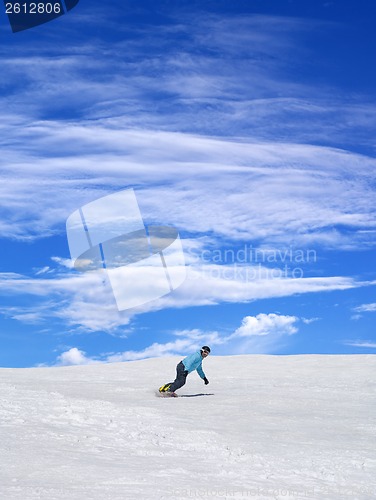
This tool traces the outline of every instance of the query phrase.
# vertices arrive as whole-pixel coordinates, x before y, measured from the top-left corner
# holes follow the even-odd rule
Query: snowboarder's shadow
[[[214,393],[199,393],[195,394],[187,394],[181,395],[178,397],[192,397],[209,396],[214,395]]]

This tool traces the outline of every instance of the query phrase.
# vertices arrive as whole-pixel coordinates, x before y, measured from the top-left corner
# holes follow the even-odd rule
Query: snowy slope
[[[155,396],[155,388],[172,378],[178,358],[165,358],[115,364],[74,367],[0,370],[0,499],[5,500],[105,500],[183,498],[263,498],[376,499],[375,356],[236,356],[232,357],[209,357],[203,364],[211,384],[206,387],[194,372],[179,393],[188,397],[162,399]]]

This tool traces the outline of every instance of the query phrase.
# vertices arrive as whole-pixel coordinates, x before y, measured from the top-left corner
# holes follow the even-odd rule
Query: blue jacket
[[[195,370],[198,372],[199,376],[203,379],[206,377],[204,372],[202,368],[202,358],[201,353],[202,352],[198,351],[197,352],[190,355],[183,359],[182,362],[183,363],[186,370],[190,373]]]

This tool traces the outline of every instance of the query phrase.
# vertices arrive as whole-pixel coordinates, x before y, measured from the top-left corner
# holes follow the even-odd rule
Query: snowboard
[[[156,395],[163,398],[178,397],[178,395],[174,392],[160,392],[158,389],[156,392]]]

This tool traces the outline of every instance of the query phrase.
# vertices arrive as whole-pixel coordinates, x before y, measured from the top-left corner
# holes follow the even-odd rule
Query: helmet
[[[209,353],[211,352],[210,347],[206,346],[203,346],[201,349],[201,351],[205,351],[205,352]]]

